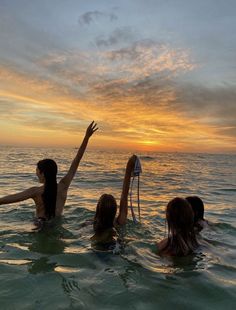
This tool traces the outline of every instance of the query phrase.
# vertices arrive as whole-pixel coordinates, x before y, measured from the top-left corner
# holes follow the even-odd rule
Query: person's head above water
[[[94,231],[99,233],[114,226],[114,222],[117,210],[117,204],[115,199],[112,195],[108,194],[103,194],[99,199],[97,204],[96,213],[94,219]]]
[[[43,159],[37,163],[37,167],[36,172],[40,182],[45,184],[44,185],[44,191],[43,196],[42,194],[45,210],[45,217],[49,219],[55,217],[56,204],[57,192],[57,183],[56,179],[57,173],[57,165],[55,161],[51,159]]]
[[[190,196],[185,199],[190,203],[194,213],[194,224],[196,232],[200,232],[204,227],[207,227],[207,223],[208,223],[204,218],[204,205],[202,200],[197,196]]]
[[[192,228],[193,224],[193,212],[189,204],[186,200],[182,198],[177,197],[173,199],[167,204],[166,211],[166,217],[168,225],[169,230],[172,235],[174,235],[179,232],[183,232],[188,231]]]
[[[186,197],[186,199],[190,204],[193,210],[194,214],[194,224],[198,222],[200,220],[204,220],[204,205],[202,200],[197,196],[188,196],[190,197]]]
[[[195,235],[194,230],[194,216],[193,211],[190,205],[186,200],[182,198],[177,197],[168,202],[166,209],[166,218],[168,226],[168,236],[166,245],[164,251],[171,255],[178,256],[182,256],[187,255],[193,251],[198,245]]]
[[[43,183],[50,179],[55,179],[55,178],[57,174],[57,165],[55,161],[51,159],[42,159],[44,160],[40,160],[37,164],[37,168],[36,171],[38,178],[39,176],[39,181]]]

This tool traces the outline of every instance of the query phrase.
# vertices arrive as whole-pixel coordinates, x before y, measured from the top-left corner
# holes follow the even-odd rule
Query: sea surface
[[[32,221],[35,213],[34,203],[30,200],[14,204],[0,206],[0,309],[113,309],[173,309],[177,310],[192,309],[236,309],[236,166],[236,155],[164,153],[139,153],[143,171],[140,180],[141,212],[141,223],[134,224],[130,216],[123,237],[123,246],[120,250],[104,252],[95,250],[91,245],[92,227],[85,223],[93,218],[98,198],[102,193],[112,193],[119,201],[126,162],[130,154],[122,152],[108,152],[88,150],[71,185],[63,217],[56,221],[55,225],[38,232],[33,231]],[[169,200],[176,196],[185,197],[189,195],[197,195],[202,198],[205,204],[205,217],[212,224],[198,236],[201,245],[195,254],[184,258],[164,258],[158,256],[155,243],[166,237],[165,208]],[[55,159],[59,167],[58,180],[66,173],[77,149],[50,149],[1,147],[0,152],[0,196],[14,193],[38,184],[35,172],[37,161],[46,157]],[[136,190],[138,184],[134,183],[133,204],[137,207]]]

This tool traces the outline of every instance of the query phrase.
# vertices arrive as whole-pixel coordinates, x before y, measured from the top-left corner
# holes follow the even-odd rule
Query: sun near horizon
[[[232,8],[226,5],[215,5],[212,12],[212,4],[203,2],[193,4],[187,1],[184,6],[179,6],[173,1],[165,3],[153,2],[147,7],[145,0],[134,4],[131,0],[125,3],[115,1],[82,3],[72,0],[69,7],[65,2],[50,1],[45,11],[45,3],[25,0],[29,4],[22,7],[20,1],[0,2],[1,49],[0,54],[0,145],[25,146],[49,146],[74,147],[78,146],[89,123],[94,119],[98,124],[99,130],[91,140],[90,147],[97,148],[123,150],[224,153],[236,153],[236,95],[233,45],[235,45],[231,29],[236,26]]]

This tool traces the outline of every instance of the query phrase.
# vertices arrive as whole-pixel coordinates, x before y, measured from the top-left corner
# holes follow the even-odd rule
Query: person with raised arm
[[[74,177],[79,165],[85,151],[90,138],[98,128],[96,123],[93,121],[88,127],[85,134],[84,138],[78,151],[70,166],[70,167],[66,175],[57,183],[57,165],[55,161],[51,159],[46,159],[40,160],[37,164],[36,169],[36,173],[38,177],[40,183],[43,183],[43,185],[30,188],[18,193],[0,198],[0,205],[5,204],[15,203],[29,199],[33,199],[35,203],[36,207],[36,219],[35,224],[40,227],[42,223],[55,217],[62,215],[67,196],[68,189]]]
[[[113,195],[109,194],[102,194],[97,203],[95,215],[93,221],[93,226],[94,234],[91,238],[92,244],[96,249],[97,245],[99,248],[103,247],[103,251],[112,248],[116,242],[114,237],[117,235],[116,232],[115,227],[125,225],[127,220],[128,208],[128,196],[130,187],[131,177],[134,170],[136,160],[138,156],[134,155],[129,158],[127,163],[124,177],[121,195],[120,200],[119,209],[117,219],[116,217],[117,209],[117,204],[116,200]]]

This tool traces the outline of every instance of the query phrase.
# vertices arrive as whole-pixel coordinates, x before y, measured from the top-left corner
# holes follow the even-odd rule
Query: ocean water
[[[161,153],[147,153],[140,154],[143,170],[141,178],[141,223],[135,224],[129,219],[124,236],[124,248],[118,253],[96,251],[92,248],[90,238],[92,234],[91,225],[85,225],[86,221],[93,218],[98,198],[103,193],[111,193],[119,200],[126,162],[131,154],[88,150],[83,159],[70,189],[63,218],[57,221],[56,226],[40,232],[31,231],[35,208],[33,201],[25,201],[20,203],[0,206],[0,309],[169,309],[235,309],[236,305],[236,210],[235,206],[236,196],[236,155],[228,155]],[[199,195],[205,203],[205,218],[211,222],[211,226],[201,233],[199,237],[200,247],[195,254],[184,258],[162,258],[157,255],[155,243],[165,237],[165,208],[168,201],[174,196]],[[47,157],[55,158],[59,167],[58,180],[65,174],[76,151],[75,149],[50,149],[1,147],[0,152],[0,196],[10,194],[37,185],[35,166],[38,160]],[[136,184],[134,184],[134,201],[136,206]]]

